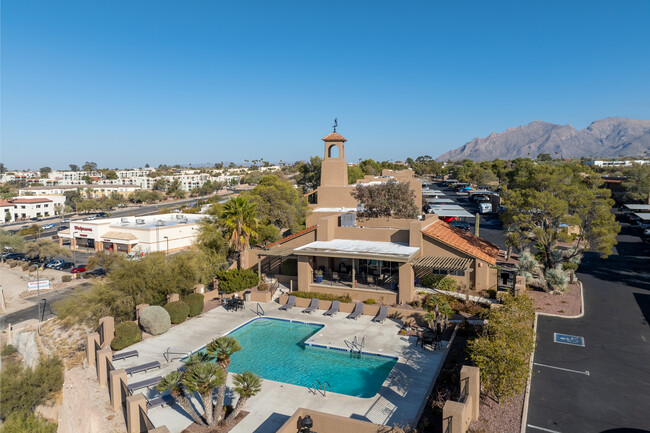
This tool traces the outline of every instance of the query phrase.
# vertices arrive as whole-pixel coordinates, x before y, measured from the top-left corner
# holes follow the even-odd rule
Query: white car
[[[88,221],[97,219],[96,218],[96,216],[88,216],[86,219]]]
[[[44,230],[50,229],[54,227],[55,225],[53,223],[49,223],[42,226],[43,231]]]
[[[69,223],[70,221],[70,219],[68,218],[64,218],[66,219],[62,219],[62,223]]]

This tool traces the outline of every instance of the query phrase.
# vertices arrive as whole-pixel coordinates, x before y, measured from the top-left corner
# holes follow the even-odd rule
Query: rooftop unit
[[[143,225],[145,224],[145,220],[143,219],[138,218],[137,220],[136,218],[136,224]]]

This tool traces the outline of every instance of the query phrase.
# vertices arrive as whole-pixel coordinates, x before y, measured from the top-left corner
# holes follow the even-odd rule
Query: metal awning
[[[412,264],[413,268],[416,269],[416,274],[418,269],[433,269],[455,271],[468,269],[472,262],[471,258],[454,257],[424,256],[416,260]]]
[[[464,210],[444,209],[437,208],[432,210],[432,212],[440,217],[450,217],[467,218],[471,218],[475,216]]]
[[[258,256],[281,257],[287,257],[293,255],[294,248],[290,247],[277,247],[279,248],[274,248],[270,250],[264,250],[258,252]]]
[[[640,219],[644,221],[650,221],[650,213],[640,213],[638,212],[634,214]]]
[[[338,239],[328,241],[316,241],[295,249],[294,254],[298,255],[343,258],[378,260],[401,262],[407,262],[416,254],[420,251],[420,247],[410,247],[404,244],[392,242]]]
[[[623,205],[627,210],[638,211],[650,211],[650,204],[627,204]]]

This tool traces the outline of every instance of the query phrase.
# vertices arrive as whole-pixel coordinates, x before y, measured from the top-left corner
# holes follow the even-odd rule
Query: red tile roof
[[[9,206],[13,206],[13,203],[9,201],[4,200],[0,200],[0,206],[4,207]]]
[[[340,141],[345,142],[347,141],[344,137],[339,134],[335,132],[333,132],[331,133],[322,139],[324,141]]]
[[[267,245],[264,249],[268,249],[272,247],[283,243],[300,236],[304,234],[308,233],[316,229],[318,225],[315,225],[308,227],[305,229],[288,236],[284,238]]]
[[[52,200],[45,198],[17,198],[12,200],[13,203],[24,204],[32,203],[36,203],[51,202]]]
[[[498,246],[472,234],[462,229],[454,227],[441,220],[437,220],[428,226],[422,229],[422,233],[443,243],[474,257],[484,261],[492,265],[496,264],[499,250]]]

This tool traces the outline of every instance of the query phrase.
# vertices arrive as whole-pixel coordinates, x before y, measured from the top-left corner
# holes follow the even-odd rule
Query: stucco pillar
[[[114,318],[111,316],[106,316],[99,319],[99,324],[102,325],[101,327],[103,334],[101,341],[103,341],[102,348],[109,347],[115,335],[115,327]]]
[[[127,253],[131,253],[132,251],[132,246],[129,242],[129,244],[127,244]]]
[[[487,262],[481,260],[475,259],[474,270],[474,290],[478,291],[485,290],[489,289],[489,274],[490,268]]]
[[[112,247],[113,247],[112,249],[115,254],[117,251],[117,243],[112,243]]]
[[[149,306],[149,304],[140,304],[136,305],[136,320],[139,319],[140,315],[143,310]]]
[[[75,238],[74,235],[71,237],[71,241],[70,246],[72,250],[76,250],[77,249],[76,244],[76,236]]]
[[[313,270],[311,265],[309,261],[309,257],[305,256],[298,256],[298,270],[298,290],[303,291],[309,291],[310,287],[311,281],[313,281]]]
[[[122,405],[121,382],[127,383],[127,375],[125,369],[121,369],[117,370],[109,371],[110,400],[111,406],[116,411],[122,411]]]
[[[97,376],[98,382],[101,386],[105,386],[107,383],[107,360],[112,358],[112,351],[109,347],[101,349],[97,353]]]
[[[60,249],[63,245],[63,238],[60,238],[60,236],[58,240],[59,245]]]
[[[168,303],[178,301],[180,300],[180,295],[176,293],[172,293],[167,296],[167,301]]]
[[[141,393],[139,393],[134,395],[126,397],[126,415],[127,433],[142,433],[140,422],[140,408],[146,413],[146,397]]]
[[[95,332],[93,333],[88,333],[86,336],[86,358],[88,366],[95,366],[95,343],[99,344],[99,334]]]
[[[403,303],[412,302],[414,295],[414,274],[412,266],[410,263],[403,263],[399,268],[399,280],[398,303]]]
[[[442,432],[465,433],[466,431],[465,423],[463,419],[463,410],[465,406],[463,403],[447,400],[444,405],[442,419]]]
[[[196,284],[194,288],[194,293],[203,294],[205,291],[205,286],[202,284]]]
[[[462,367],[460,374],[460,378],[461,394],[463,391],[462,387],[466,387],[465,391],[466,391],[468,398],[467,402],[470,406],[470,414],[472,420],[478,420],[479,414],[480,384],[480,372],[479,368],[466,365]]]

